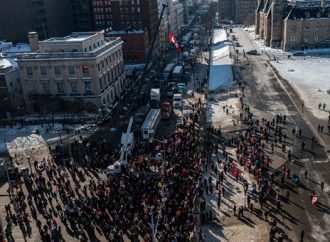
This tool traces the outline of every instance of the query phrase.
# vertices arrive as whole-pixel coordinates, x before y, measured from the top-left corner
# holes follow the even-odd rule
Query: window
[[[296,37],[295,36],[291,36],[290,40],[292,41],[290,42],[295,42],[296,41]]]
[[[307,37],[305,37],[304,40],[305,42],[309,42],[309,38]]]
[[[91,83],[90,82],[86,82],[84,83],[85,87],[85,93],[86,93],[90,94],[92,91],[91,87]]]
[[[101,91],[103,88],[102,83],[102,79],[100,77],[99,82]]]
[[[317,36],[315,36],[315,42],[318,42],[319,41],[319,37]]]
[[[45,66],[41,66],[40,69],[40,73],[42,76],[47,75],[47,68]]]
[[[61,75],[61,71],[60,66],[54,66],[54,70],[55,76],[60,76]]]
[[[87,77],[85,76],[89,76],[89,70],[88,65],[84,65],[82,66],[83,76]]]
[[[58,82],[56,83],[57,87],[57,90],[58,94],[64,94],[64,86],[63,82]]]
[[[42,82],[42,88],[44,93],[46,94],[50,94],[50,91],[49,82]]]
[[[77,88],[77,83],[76,82],[72,82],[70,83],[71,89],[71,93],[78,93]]]
[[[29,76],[33,76],[33,71],[32,67],[26,67],[27,75]]]
[[[75,67],[73,66],[68,66],[68,70],[69,76],[71,76],[75,75]]]

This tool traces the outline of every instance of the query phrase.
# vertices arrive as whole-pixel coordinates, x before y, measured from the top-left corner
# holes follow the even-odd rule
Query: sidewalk
[[[213,221],[202,225],[202,230],[205,237],[205,241],[229,241],[242,242],[257,241],[255,242],[264,241],[268,241],[269,227],[267,223],[249,211],[244,211],[244,217],[238,219],[237,212],[240,206],[246,207],[246,199],[247,195],[245,195],[243,185],[241,181],[236,181],[234,177],[228,173],[224,177],[223,187],[225,188],[225,197],[221,196],[221,201],[220,210],[218,210],[217,200],[218,198],[218,192],[220,189],[215,191],[214,193],[205,195],[206,205],[205,211],[211,210],[213,215]],[[217,176],[214,172],[209,171],[208,173],[204,173],[204,179],[208,179],[211,175],[215,188]],[[247,180],[250,189],[253,182],[250,175],[244,171],[242,176]],[[253,203],[255,211],[258,211],[259,206],[256,201],[253,201],[253,196],[251,196],[251,203]],[[233,209],[234,205],[236,205],[236,215],[234,214]],[[247,194],[251,193],[249,190]]]

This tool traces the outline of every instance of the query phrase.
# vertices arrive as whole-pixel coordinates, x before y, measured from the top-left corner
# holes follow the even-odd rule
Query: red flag
[[[180,45],[176,39],[172,32],[170,32],[169,35],[169,39],[172,44],[173,42],[175,46],[177,51],[180,52],[181,52],[181,48]]]

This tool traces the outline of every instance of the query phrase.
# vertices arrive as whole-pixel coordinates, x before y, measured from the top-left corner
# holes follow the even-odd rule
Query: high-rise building
[[[72,32],[72,18],[70,0],[1,0],[0,15],[0,39],[5,39],[9,41],[20,42],[27,41],[27,33],[31,31],[37,31],[41,39],[45,39],[54,36],[62,36]]]
[[[92,0],[70,0],[71,2],[71,7],[73,22],[73,30],[77,32],[82,32],[91,31],[93,30],[92,9]]]
[[[93,23],[94,29],[98,30],[105,29],[107,33],[111,36],[113,31],[126,31],[129,36],[122,35],[121,38],[132,40],[130,41],[124,42],[124,50],[125,52],[131,48],[136,48],[136,46],[150,46],[152,40],[153,40],[156,29],[157,28],[158,16],[157,0],[92,0]],[[140,31],[142,30],[148,34],[147,42],[141,42],[145,40],[144,34],[135,35],[138,37],[134,42],[132,38],[134,36],[128,32],[133,31]],[[159,50],[159,36],[157,36],[155,44],[153,57],[158,56]],[[124,56],[127,57],[132,54],[124,53]],[[136,60],[142,60],[139,56]]]
[[[29,36],[31,47],[34,52],[20,55],[17,60],[20,72],[20,77],[22,84],[25,103],[27,108],[31,110],[36,100],[41,97],[47,97],[51,99],[74,100],[80,99],[82,103],[90,103],[97,107],[103,106],[111,106],[120,97],[123,90],[126,86],[124,68],[122,49],[122,41],[118,38],[105,40],[103,32],[76,32],[69,36],[52,38],[42,41],[35,41],[39,37],[33,32]]]
[[[149,33],[149,39],[152,39],[153,35],[155,32],[157,26],[158,14],[157,4],[157,0],[92,0],[93,25],[96,30],[102,30],[100,29],[119,31],[126,30],[147,29]]]

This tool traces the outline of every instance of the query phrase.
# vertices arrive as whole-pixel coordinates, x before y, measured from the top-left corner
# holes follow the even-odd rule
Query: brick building
[[[149,46],[153,38],[157,26],[158,18],[158,11],[157,0],[92,0],[93,23],[94,29],[99,30],[104,29],[108,32],[115,31],[126,31],[127,33],[130,31],[142,30],[149,35],[148,36],[147,42],[141,42],[145,37],[140,34],[136,36],[140,42],[138,45],[143,46]],[[154,56],[158,56],[159,46],[159,38],[156,39]],[[131,41],[125,43],[125,51],[130,49],[129,43],[136,44],[136,41]],[[127,36],[122,35],[122,37],[130,41],[134,35],[130,34]],[[126,57],[130,55],[130,53],[123,53]],[[134,45],[130,47],[135,49]]]
[[[145,63],[149,45],[148,44],[148,31],[140,30],[135,30],[131,31],[113,31],[107,32],[106,36],[109,37],[119,37],[122,39],[123,43],[123,56],[125,64],[140,63]]]

